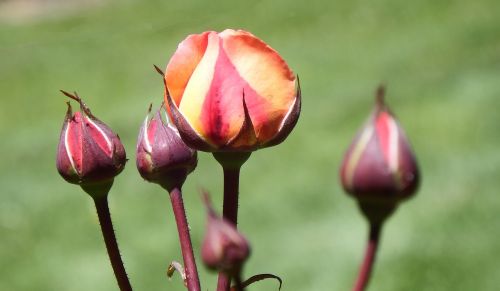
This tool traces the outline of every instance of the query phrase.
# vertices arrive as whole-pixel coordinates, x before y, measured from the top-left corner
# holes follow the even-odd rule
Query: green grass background
[[[367,228],[353,200],[344,195],[338,180],[338,167],[345,149],[373,106],[373,91],[380,81],[388,85],[387,100],[405,128],[417,154],[424,179],[417,197],[402,205],[387,224],[370,290],[497,290],[500,280],[500,85],[500,1],[391,1],[129,1],[111,2],[101,6],[21,24],[0,23],[0,291],[63,290],[117,290],[91,201],[79,187],[65,183],[55,170],[55,153],[67,101],[57,90],[77,90],[93,110],[121,136],[131,161],[117,179],[110,195],[110,205],[126,268],[136,290],[185,290],[178,276],[169,282],[164,273],[170,260],[181,260],[174,221],[167,194],[157,186],[142,181],[135,168],[135,145],[137,132],[150,102],[160,105],[163,84],[151,65],[165,66],[180,41],[188,34],[235,27],[249,30],[277,49],[302,80],[303,108],[299,123],[289,138],[279,146],[255,152],[242,169],[240,227],[250,240],[254,251],[244,271],[247,276],[261,272],[272,272],[284,278],[283,290],[350,290],[363,254]],[[221,170],[209,153],[200,153],[199,166],[184,186],[185,198],[197,258],[204,231],[204,213],[199,196],[199,188],[209,189],[220,211],[222,184]],[[215,275],[205,270],[199,261],[203,290],[215,290]],[[276,282],[266,281],[254,285],[248,290],[277,290]]]

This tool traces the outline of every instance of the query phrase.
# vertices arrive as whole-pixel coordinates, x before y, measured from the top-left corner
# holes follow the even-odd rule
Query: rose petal
[[[222,48],[222,41],[217,34],[209,34],[209,43],[205,54],[192,76],[184,93],[179,109],[194,129],[202,135],[205,139],[218,146],[224,146],[239,133],[244,121],[244,113],[242,104],[243,92],[244,90],[246,95],[256,94],[244,79],[240,76]]]
[[[222,47],[222,40],[219,38],[219,51],[215,65],[214,75],[211,84],[204,101],[201,118],[209,138],[217,144],[225,146],[231,140],[241,133],[245,118],[244,114],[243,101],[244,96],[252,95],[256,94],[246,81],[240,76],[226,54]]]
[[[176,51],[170,60],[167,66],[165,77],[171,95],[176,104],[179,105],[186,87],[194,71],[204,55],[208,42],[208,35],[212,32],[203,32],[205,33],[189,35],[184,41],[182,41],[179,45]]]
[[[216,32],[210,32],[208,35],[208,43],[205,53],[193,73],[185,89],[179,106],[179,110],[193,129],[204,138],[207,139],[210,134],[205,131],[206,127],[202,122],[201,116],[206,95],[211,85],[214,74],[215,65],[219,52],[219,39]]]
[[[65,136],[65,141],[67,154],[69,158],[71,164],[77,173],[81,173],[83,168],[83,135],[81,130],[82,116],[80,112],[76,112],[68,124],[66,129]]]
[[[301,93],[300,82],[297,76],[297,85],[296,98],[293,105],[289,110],[285,116],[279,129],[279,130],[275,136],[263,145],[265,147],[274,146],[279,144],[285,140],[291,132],[297,123],[300,115],[301,107]]]
[[[250,33],[240,30],[226,30],[219,34],[223,41],[224,50],[238,73],[250,86],[256,94],[250,94],[253,92],[245,90],[246,99],[249,111],[259,143],[264,143],[275,136],[285,116],[295,100],[295,86],[296,78],[286,63],[277,52],[261,40]]]

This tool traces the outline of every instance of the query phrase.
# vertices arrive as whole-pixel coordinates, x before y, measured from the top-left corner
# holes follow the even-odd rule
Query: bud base
[[[214,157],[224,169],[238,169],[247,161],[251,154],[251,152],[214,152],[213,155]]]
[[[82,189],[94,199],[105,197],[107,196],[113,184],[114,180],[115,179],[112,179],[108,180],[96,183],[84,183],[80,185]]]
[[[397,204],[393,203],[385,203],[369,201],[358,201],[358,205],[363,215],[367,218],[371,225],[382,225],[385,220],[393,214],[397,207]]]

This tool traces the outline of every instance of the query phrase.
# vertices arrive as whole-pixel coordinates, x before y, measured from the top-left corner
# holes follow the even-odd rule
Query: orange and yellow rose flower
[[[300,111],[300,87],[296,76],[277,52],[257,37],[247,31],[227,29],[219,33],[211,31],[190,35],[180,44],[168,64],[164,75],[165,83],[165,100],[172,118],[185,142],[195,149],[212,152],[235,151],[250,151],[278,144],[286,138],[297,122]]]

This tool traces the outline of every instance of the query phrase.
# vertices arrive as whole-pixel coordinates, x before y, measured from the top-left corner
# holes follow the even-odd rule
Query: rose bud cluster
[[[233,275],[238,273],[241,269],[244,263],[250,255],[250,247],[246,238],[238,231],[234,225],[225,219],[218,216],[215,212],[211,205],[207,194],[205,193],[204,197],[207,210],[207,220],[206,233],[202,245],[201,256],[204,263],[208,268],[215,270],[224,272]]]
[[[68,109],[64,121],[60,137],[57,154],[57,160],[56,164],[58,171],[63,178],[70,183],[81,185],[83,189],[91,195],[100,194],[106,194],[113,182],[114,177],[120,173],[123,169],[127,160],[124,148],[118,136],[109,127],[94,116],[89,109],[77,94],[71,94],[61,91],[67,96],[75,100],[80,103],[81,112],[72,113],[72,108],[68,101]]]
[[[212,31],[191,35],[181,42],[168,64],[164,75],[165,89],[165,103],[182,138],[190,147],[207,152],[249,152],[281,143],[293,129],[299,117],[301,102],[298,79],[278,53],[257,37],[247,31],[227,29],[219,33]]]
[[[165,122],[162,118],[161,113],[162,108],[156,112],[153,117],[148,117],[151,110],[151,106],[149,112],[140,130],[136,151],[136,161],[137,167],[142,177],[146,180],[160,185],[169,191],[176,187],[181,187],[185,180],[188,174],[194,170],[197,164],[197,152],[186,145],[182,140],[177,129],[171,124],[167,116]]]
[[[419,184],[419,172],[416,160],[405,134],[402,128],[390,110],[384,102],[384,88],[380,87],[377,92],[377,97],[375,109],[352,143],[345,155],[340,174],[342,184],[346,192],[358,199],[361,209],[371,222],[378,222],[382,221],[393,212],[398,203],[414,194]]]

